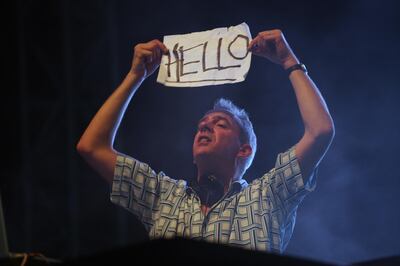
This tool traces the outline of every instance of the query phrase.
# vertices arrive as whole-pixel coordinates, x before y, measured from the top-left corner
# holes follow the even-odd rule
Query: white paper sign
[[[251,61],[251,54],[247,49],[248,45],[251,40],[251,36],[249,28],[245,22],[239,25],[226,28],[218,28],[211,30],[180,35],[174,35],[164,36],[163,42],[169,50],[169,54],[162,57],[157,82],[161,83],[167,86],[180,87],[192,87],[223,84],[228,83],[236,83],[244,80],[249,70]]]

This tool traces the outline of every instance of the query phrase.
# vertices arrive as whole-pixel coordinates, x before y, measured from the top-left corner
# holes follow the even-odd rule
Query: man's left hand
[[[281,30],[276,29],[260,32],[250,43],[248,49],[256,55],[264,57],[268,59],[274,63],[281,65],[285,69],[289,68],[289,67],[299,63],[299,61],[294,54],[292,50],[286,40]]]

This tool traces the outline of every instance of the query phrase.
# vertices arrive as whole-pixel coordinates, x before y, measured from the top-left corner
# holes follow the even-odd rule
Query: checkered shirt
[[[181,237],[232,245],[254,250],[282,253],[288,244],[294,228],[297,208],[307,193],[314,190],[316,184],[315,171],[305,184],[295,153],[295,145],[285,152],[278,155],[274,168],[260,178],[256,179],[249,184],[244,179],[234,182],[226,194],[217,202],[213,205],[207,216],[202,213],[200,199],[184,180],[176,180],[166,176],[163,172],[157,173],[151,169],[148,165],[126,155],[118,155],[111,192],[111,201],[135,214],[149,233],[150,238],[168,238]]]

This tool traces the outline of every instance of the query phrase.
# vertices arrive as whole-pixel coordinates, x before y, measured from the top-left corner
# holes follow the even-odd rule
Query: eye
[[[217,126],[223,128],[227,128],[227,125],[223,123],[218,123]]]

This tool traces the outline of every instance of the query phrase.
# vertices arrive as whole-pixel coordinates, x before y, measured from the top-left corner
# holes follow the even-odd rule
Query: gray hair
[[[232,116],[237,123],[240,129],[240,134],[239,138],[241,143],[244,144],[246,143],[250,145],[252,149],[251,155],[239,161],[240,170],[241,172],[240,176],[242,176],[252,163],[257,149],[257,139],[251,122],[247,113],[244,109],[241,109],[235,105],[232,101],[223,98],[219,98],[214,104],[213,109],[209,110],[206,114],[219,111],[226,112]]]

